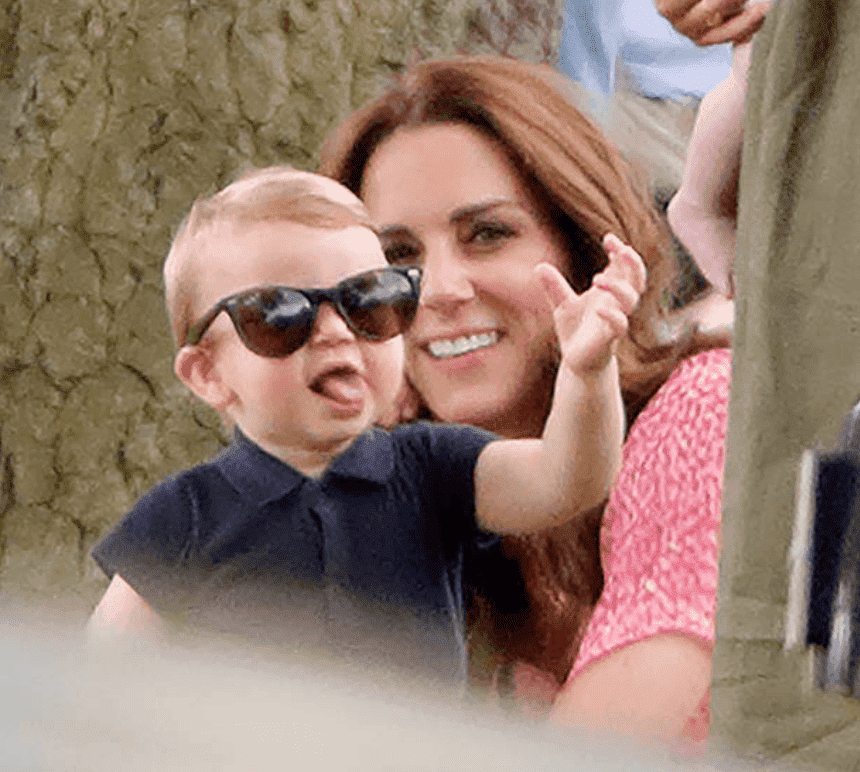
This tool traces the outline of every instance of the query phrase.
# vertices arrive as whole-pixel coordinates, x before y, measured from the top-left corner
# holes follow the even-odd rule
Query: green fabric
[[[786,738],[756,730],[755,723],[811,708],[823,695],[778,681],[809,677],[781,663],[755,672],[745,659],[755,642],[781,642],[781,618],[787,587],[786,557],[793,521],[795,474],[801,451],[818,443],[834,445],[844,415],[860,395],[860,0],[776,0],[755,40],[748,92],[740,194],[733,374],[723,509],[724,519],[714,681],[715,732],[774,756]],[[783,699],[770,699],[778,688],[784,689]]]

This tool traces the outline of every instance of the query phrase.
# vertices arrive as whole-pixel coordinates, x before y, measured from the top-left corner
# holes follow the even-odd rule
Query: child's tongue
[[[345,404],[352,404],[360,402],[363,397],[363,386],[361,376],[354,371],[335,371],[322,377],[317,384],[317,390],[323,395],[335,401]]]

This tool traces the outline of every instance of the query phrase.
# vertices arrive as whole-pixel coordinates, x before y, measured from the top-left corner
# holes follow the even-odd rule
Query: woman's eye
[[[469,236],[470,241],[479,245],[493,245],[506,240],[514,236],[516,232],[512,227],[502,223],[475,223]]]
[[[384,254],[388,263],[393,264],[412,264],[416,263],[420,251],[413,245],[405,243],[394,243],[384,246]]]

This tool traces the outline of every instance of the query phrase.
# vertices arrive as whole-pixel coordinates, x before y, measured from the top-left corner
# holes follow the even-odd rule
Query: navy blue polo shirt
[[[499,538],[480,530],[475,520],[474,469],[479,453],[495,436],[477,428],[418,422],[389,432],[374,428],[364,433],[315,481],[264,451],[238,432],[232,444],[211,461],[169,478],[144,495],[114,530],[95,547],[92,556],[110,578],[117,572],[165,618],[193,628],[235,632],[292,647],[309,647],[386,667],[423,671],[434,680],[461,681],[464,674],[463,606],[464,584],[490,598],[523,592],[519,573],[512,561],[499,560]]]

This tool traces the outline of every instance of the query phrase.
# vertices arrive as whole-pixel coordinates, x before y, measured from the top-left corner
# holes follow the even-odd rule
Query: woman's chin
[[[448,423],[467,424],[487,429],[505,437],[529,437],[540,436],[544,416],[543,411],[534,411],[531,407],[523,405],[516,395],[499,394],[497,389],[489,389],[490,394],[477,389],[462,390],[453,395],[440,389],[441,400],[434,400],[431,395],[426,401],[431,412],[436,419]]]
[[[503,352],[499,345],[464,356],[445,359],[415,358],[406,366],[412,383],[433,415],[439,420],[451,423],[469,424],[489,429],[506,437],[528,437],[540,436],[552,395],[555,369],[552,365],[553,348],[548,347],[528,359],[515,350]],[[480,362],[469,362],[473,356]]]

